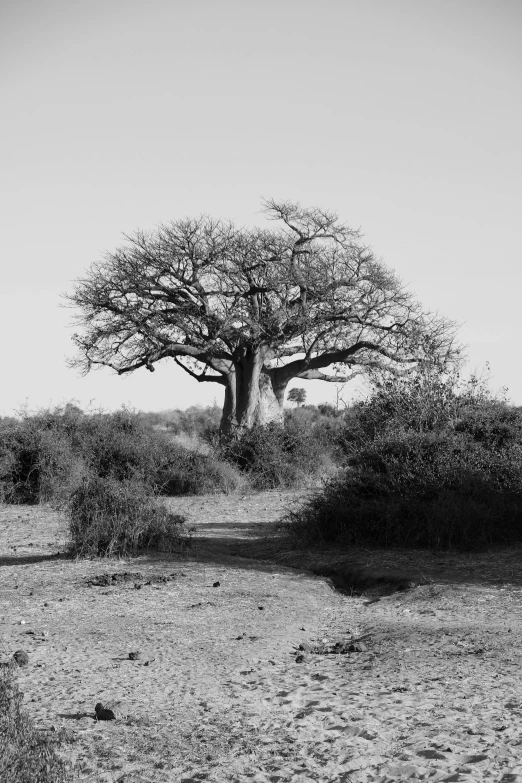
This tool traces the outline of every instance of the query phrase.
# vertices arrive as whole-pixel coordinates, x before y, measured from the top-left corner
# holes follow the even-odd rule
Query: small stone
[[[300,663],[304,662],[305,658],[303,654],[298,654],[295,659],[296,663]]]
[[[262,605],[258,606],[259,611],[260,610],[264,610],[264,606],[260,606]]]
[[[20,649],[13,654],[13,659],[17,665],[21,667],[26,666],[29,662],[29,658],[26,652]]]
[[[217,581],[213,583],[213,587],[215,588],[220,586],[220,582],[218,581]]]
[[[131,660],[137,660],[141,658],[142,656],[141,652],[137,651],[133,651],[128,653],[128,658]]]

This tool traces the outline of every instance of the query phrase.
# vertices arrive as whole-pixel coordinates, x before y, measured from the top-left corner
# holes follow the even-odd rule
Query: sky
[[[170,361],[120,378],[106,368],[82,377],[65,362],[74,353],[72,315],[61,298],[94,262],[123,243],[123,234],[203,212],[244,225],[262,225],[261,200],[271,197],[334,210],[346,224],[362,230],[365,240],[427,307],[461,323],[460,338],[467,345],[468,369],[481,373],[489,362],[492,390],[507,386],[509,399],[522,406],[522,374],[519,367],[522,185],[522,3],[518,0],[250,0],[88,0],[4,0],[0,5],[0,92],[2,119],[0,154],[0,259],[0,416],[74,401],[82,406],[155,410],[221,403],[221,386],[195,383]],[[333,384],[300,381],[312,403],[335,399]]]

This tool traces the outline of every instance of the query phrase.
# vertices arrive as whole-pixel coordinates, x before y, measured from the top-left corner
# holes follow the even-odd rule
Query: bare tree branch
[[[376,364],[393,373],[435,357],[449,362],[458,360],[459,352],[455,339],[455,325],[437,315],[425,312],[396,276],[361,241],[360,232],[340,222],[335,213],[317,208],[307,209],[296,203],[266,200],[263,205],[269,221],[278,221],[277,230],[236,228],[232,223],[202,216],[160,225],[157,230],[126,235],[124,244],[92,266],[66,299],[77,310],[78,333],[74,338],[78,354],[71,364],[86,372],[97,366],[107,366],[122,375],[144,367],[152,371],[156,362],[171,358],[198,382],[213,382],[226,386],[226,411],[247,411],[246,416],[263,407],[255,401],[269,389],[278,405],[284,398],[284,386],[293,377],[331,381],[354,377]],[[332,373],[324,372],[332,365],[341,368]]]
[[[294,376],[304,380],[321,380],[326,382],[343,383],[347,382],[360,375],[364,374],[364,369],[359,369],[351,373],[342,375],[338,374],[333,375],[329,375],[318,370],[309,370]]]
[[[218,383],[224,385],[225,382],[222,376],[212,376],[206,374],[206,365],[202,373],[198,374],[193,371],[188,367],[180,361],[178,357],[175,357],[174,362],[192,377],[199,382],[213,382]]]

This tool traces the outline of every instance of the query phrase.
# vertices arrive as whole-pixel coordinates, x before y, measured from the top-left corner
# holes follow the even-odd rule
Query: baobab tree
[[[86,372],[97,366],[109,367],[121,375],[144,367],[151,372],[159,361],[171,359],[197,382],[221,384],[225,393],[220,432],[226,437],[238,429],[282,419],[286,386],[291,379],[344,382],[374,367],[397,373],[434,358],[450,363],[457,356],[453,324],[436,314],[427,313],[386,266],[362,242],[359,232],[340,222],[336,214],[316,208],[306,209],[297,204],[270,200],[263,203],[267,219],[278,222],[276,227],[246,229],[207,216],[176,221],[149,232],[139,231],[125,238],[125,244],[92,266],[66,298],[77,310],[81,331],[73,337],[78,350],[71,364]]]

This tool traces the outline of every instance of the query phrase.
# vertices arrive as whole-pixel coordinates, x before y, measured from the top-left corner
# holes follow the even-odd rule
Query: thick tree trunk
[[[273,371],[263,367],[263,358],[261,352],[246,354],[231,373],[226,377],[225,398],[220,428],[220,436],[226,439],[243,429],[249,429],[256,425],[264,425],[274,422],[283,423],[284,419],[283,409],[285,393],[287,382],[275,384]]]
[[[259,396],[258,405],[256,411],[256,419],[255,423],[263,425],[273,422],[284,423],[284,400],[286,385],[282,388],[275,385],[270,371],[265,371],[261,373],[259,380]]]
[[[225,394],[224,402],[220,425],[220,437],[226,439],[230,437],[238,427],[236,415],[237,405],[236,382],[235,373],[232,373],[226,377]]]

